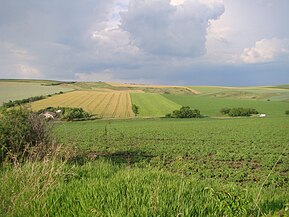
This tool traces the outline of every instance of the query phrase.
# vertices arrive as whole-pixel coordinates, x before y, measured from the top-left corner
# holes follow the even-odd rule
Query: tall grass
[[[254,205],[254,200],[259,192],[255,189],[246,189],[232,184],[228,185],[222,185],[216,182],[206,181],[201,182],[193,177],[186,177],[155,169],[149,167],[145,168],[127,167],[117,165],[101,159],[94,162],[89,162],[81,166],[70,165],[53,161],[49,161],[38,163],[28,163],[18,168],[9,168],[1,172],[1,183],[0,196],[1,200],[0,211],[0,216],[256,216],[260,210]],[[286,205],[280,201],[286,201],[286,192],[279,192],[278,198],[272,197],[273,191],[268,190],[260,196],[259,207],[263,216],[277,215],[286,215]]]

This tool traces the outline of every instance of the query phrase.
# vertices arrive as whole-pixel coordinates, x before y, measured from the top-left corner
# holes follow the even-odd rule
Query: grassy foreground
[[[8,169],[1,171],[0,206],[0,216],[7,216],[264,216],[279,216],[288,214],[285,202],[288,198],[286,192],[272,188],[268,188],[259,195],[259,189],[251,188],[243,188],[234,184],[228,184],[224,185],[213,181],[201,181],[197,179],[154,169],[149,167],[141,168],[120,166],[103,160],[98,160],[94,162],[76,166],[55,162],[29,163],[17,169]]]

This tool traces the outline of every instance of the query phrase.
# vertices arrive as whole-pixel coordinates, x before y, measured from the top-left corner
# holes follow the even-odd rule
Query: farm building
[[[42,114],[46,119],[55,119],[56,115],[56,113],[52,112],[46,112]]]
[[[260,114],[259,117],[264,118],[262,117],[266,117],[266,114]]]

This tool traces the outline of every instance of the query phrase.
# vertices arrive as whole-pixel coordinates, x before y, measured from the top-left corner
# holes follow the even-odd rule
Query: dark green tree
[[[137,105],[133,104],[132,107],[132,111],[133,111],[135,115],[139,114],[139,107]]]
[[[188,106],[183,106],[178,110],[176,110],[171,113],[173,114],[167,114],[166,117],[181,118],[199,118],[203,117],[198,109],[192,109]]]

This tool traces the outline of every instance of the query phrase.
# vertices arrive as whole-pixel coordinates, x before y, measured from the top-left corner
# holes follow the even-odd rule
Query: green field
[[[131,93],[132,103],[138,106],[139,108],[139,115],[142,117],[155,117],[166,116],[164,115],[171,112],[174,110],[178,109],[182,106],[169,100],[159,94],[147,93]]]
[[[47,82],[43,83],[34,81],[17,81],[10,80],[12,81],[0,81],[0,105],[4,102],[8,102],[10,100],[15,100],[27,98],[35,96],[47,95],[57,93],[61,91],[64,92],[73,90],[74,89],[70,87],[58,86],[47,86]]]
[[[132,162],[150,162],[150,164],[168,169],[177,173],[196,176],[201,179],[209,179],[210,178],[219,179],[223,182],[231,181],[245,184],[250,183],[254,185],[256,181],[262,181],[284,149],[288,148],[289,137],[288,133],[289,127],[289,118],[268,118],[216,119],[178,120],[151,120],[103,121],[60,124],[56,131],[60,142],[72,146],[76,146],[81,149],[88,150],[103,155],[100,153],[107,153],[108,157],[113,160],[125,160],[129,154]],[[287,168],[289,164],[288,149],[282,161],[272,175],[278,177],[279,185],[289,185],[285,181],[289,174]]]
[[[64,164],[59,162],[29,163],[19,168],[2,170],[0,178],[2,185],[0,191],[0,215],[6,216],[178,216],[288,216],[287,210],[289,197],[289,173],[288,169],[289,161],[288,140],[289,122],[288,118],[271,118],[261,119],[257,118],[225,119],[169,120],[159,119],[145,120],[141,119],[133,120],[109,120],[62,123],[57,124],[55,131],[58,141],[68,147],[77,147],[76,155]]]
[[[258,109],[259,113],[264,113],[268,115],[273,117],[278,116],[284,116],[284,112],[289,109],[289,103],[287,102],[264,101],[258,100],[233,99],[221,98],[216,98],[205,96],[182,96],[166,95],[162,95],[172,101],[181,105],[185,106],[189,106],[193,108],[199,109],[203,115],[213,116],[216,117],[221,116],[220,109],[227,107],[229,108],[236,107],[245,107]]]
[[[20,82],[10,81],[10,85],[17,85],[5,94],[8,96],[24,85],[34,86],[36,95],[41,95],[37,88],[60,88],[64,87],[80,90],[51,97],[44,100],[35,102],[32,106],[35,110],[52,105],[60,106],[84,107],[91,112],[100,109],[97,113],[105,113],[104,118],[90,121],[54,122],[54,134],[56,143],[62,147],[44,161],[28,162],[14,166],[5,161],[0,170],[0,216],[165,216],[212,216],[216,217],[223,216],[233,217],[238,216],[289,216],[289,115],[285,115],[285,111],[289,109],[288,90],[277,87],[250,87],[238,88],[216,87],[191,87],[201,93],[188,95],[161,94],[138,92],[132,92],[121,86],[111,87],[104,82],[78,83],[61,83],[46,82],[44,87],[41,82]],[[221,115],[219,110],[225,107],[243,107],[254,108],[268,115],[265,119],[257,116],[233,118]],[[160,118],[183,106],[189,106],[194,109],[199,109],[205,118],[192,119]],[[130,119],[117,119],[117,110],[126,113],[131,110],[131,103],[139,106],[139,113],[136,117],[131,113]],[[116,117],[116,119],[105,119],[108,117]]]

